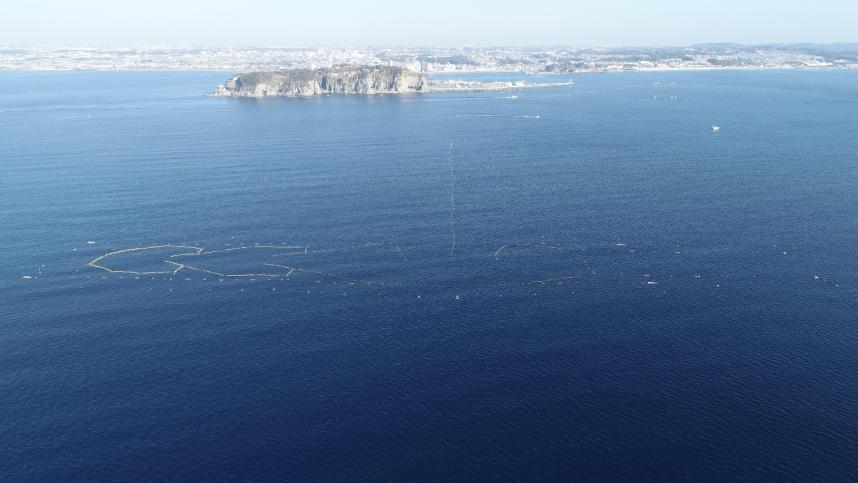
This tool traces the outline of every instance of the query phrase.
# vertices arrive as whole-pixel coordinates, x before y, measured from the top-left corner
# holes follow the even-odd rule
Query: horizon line
[[[776,41],[747,43],[727,41],[707,41],[684,44],[593,44],[589,45],[575,44],[487,44],[483,45],[473,44],[442,45],[438,44],[409,45],[395,44],[386,45],[372,44],[325,44],[279,45],[250,44],[244,45],[186,44],[152,44],[145,42],[135,44],[113,45],[44,43],[18,44],[0,44],[0,49],[66,49],[97,50],[156,49],[219,49],[223,50],[232,49],[244,50],[259,49],[283,50],[322,49],[363,49],[374,50],[407,49],[411,50],[424,49],[516,49],[554,48],[575,49],[656,49],[685,48],[708,46],[765,47],[817,46],[858,46],[858,40],[854,41],[828,42],[803,41],[799,42],[780,42]]]

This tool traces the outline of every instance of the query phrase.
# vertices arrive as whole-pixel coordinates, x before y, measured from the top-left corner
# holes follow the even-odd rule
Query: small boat
[[[716,133],[720,132],[721,128],[721,127],[718,123],[712,125],[712,131]]]

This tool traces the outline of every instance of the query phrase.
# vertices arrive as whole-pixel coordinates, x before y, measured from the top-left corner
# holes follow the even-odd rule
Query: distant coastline
[[[858,43],[844,44],[793,44],[745,45],[725,43],[721,44],[701,44],[684,47],[627,47],[605,48],[541,47],[525,48],[506,47],[486,48],[269,48],[259,47],[237,48],[128,48],[122,49],[76,48],[0,47],[0,70],[47,71],[123,71],[146,70],[234,72],[270,71],[300,69],[332,69],[342,66],[362,66],[373,65],[402,68],[423,74],[492,72],[497,73],[564,74],[624,71],[649,72],[727,70],[858,69]]]

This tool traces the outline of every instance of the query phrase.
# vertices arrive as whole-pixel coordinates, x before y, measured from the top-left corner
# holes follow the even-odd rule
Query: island
[[[329,69],[295,69],[282,71],[258,72],[245,73],[236,75],[217,88],[213,94],[220,96],[255,97],[283,96],[290,97],[308,97],[329,94],[356,95],[389,94],[400,94],[426,92],[430,90],[428,80],[421,74],[399,67],[375,66],[377,67],[341,67]]]
[[[430,81],[425,75],[402,67],[382,66],[343,66],[335,68],[303,69],[252,72],[235,75],[211,93],[216,96],[263,98],[268,97],[309,97],[334,94],[351,95],[405,94],[435,92],[469,92],[502,91],[532,88],[571,87],[575,85],[573,81],[552,83],[534,83],[499,81],[471,81],[449,80]]]

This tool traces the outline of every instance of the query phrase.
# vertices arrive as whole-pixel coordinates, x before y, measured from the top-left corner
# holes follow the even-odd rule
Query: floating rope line
[[[403,250],[402,250],[398,241],[395,243],[395,247],[397,254],[398,254],[402,257],[403,261],[403,262],[407,262],[408,260],[407,256]]]
[[[450,203],[449,222],[451,243],[449,256],[453,257],[457,242],[455,227],[455,188],[456,182],[454,160],[454,147],[453,142],[451,139],[448,157],[448,161],[450,177],[449,185],[450,199]]]
[[[557,277],[540,280],[535,280],[527,282],[526,285],[546,285],[550,283],[562,283],[566,281],[573,280],[577,279],[577,276],[564,276],[562,277]]]
[[[402,282],[366,279],[348,276],[315,268],[300,267],[293,264],[274,263],[275,257],[281,256],[304,256],[317,254],[349,252],[367,247],[384,248],[407,261],[407,257],[397,241],[391,245],[387,243],[368,243],[345,249],[333,249],[312,251],[306,246],[278,245],[257,245],[227,248],[220,250],[207,250],[200,246],[167,244],[116,250],[100,256],[87,264],[91,267],[115,274],[127,274],[139,276],[174,276],[183,270],[201,273],[224,279],[251,279],[255,278],[278,279],[293,278],[297,274],[313,275],[349,284],[377,287],[391,287],[418,289],[459,289],[459,284],[452,282]],[[269,254],[268,261],[261,263],[266,267],[270,267],[272,271],[231,272],[208,268],[202,265],[204,257],[211,255],[226,254],[257,249],[278,250],[300,250],[294,252]],[[168,255],[160,262],[170,265],[170,269],[149,271],[115,268],[108,262],[111,257],[127,254],[138,254],[146,252],[167,249],[181,250],[181,252]],[[559,276],[534,280],[470,284],[468,288],[481,289],[536,285],[559,284],[579,278],[578,276]],[[560,248],[542,243],[510,242],[494,252],[496,257],[509,247],[517,245],[523,248]]]
[[[401,286],[401,284],[389,282],[376,282],[349,277],[321,270],[267,262],[263,266],[286,270],[286,273],[251,272],[243,273],[230,273],[202,267],[193,259],[207,256],[259,249],[288,250],[301,250],[296,252],[273,254],[271,258],[287,256],[306,256],[311,254],[324,253],[348,252],[367,247],[384,248],[386,243],[367,243],[358,247],[354,247],[350,249],[310,251],[308,246],[274,245],[257,245],[237,247],[209,251],[204,248],[195,246],[166,244],[118,250],[108,253],[97,258],[87,264],[91,267],[115,274],[127,274],[141,276],[167,275],[174,276],[182,270],[194,271],[222,278],[288,278],[297,273],[311,274],[321,276],[348,283],[378,286]],[[188,249],[193,251],[173,254],[161,261],[176,268],[171,270],[141,271],[112,268],[107,262],[109,258],[124,254],[160,250],[163,249]],[[405,256],[397,244],[397,251],[401,257]],[[187,259],[177,260],[181,257],[187,257]]]
[[[505,244],[496,249],[494,253],[494,258],[498,260],[499,256],[512,248],[535,248],[547,250],[566,251],[571,251],[558,245],[552,245],[542,241],[514,241]]]
[[[168,271],[144,271],[122,270],[112,269],[101,264],[102,260],[118,255],[129,253],[133,253],[163,249],[173,248],[194,250],[194,253],[176,254],[179,255],[200,255],[204,250],[204,248],[194,246],[166,244],[168,245],[160,245],[117,250],[101,256],[89,262],[88,266],[106,271],[110,273],[138,275],[144,276],[157,275],[174,275],[183,268],[188,268],[182,264],[178,269]],[[181,265],[174,263],[172,265]]]
[[[503,251],[504,251],[509,247],[516,244],[514,243],[516,242],[510,242],[500,247],[495,251],[494,256],[497,259]]]

